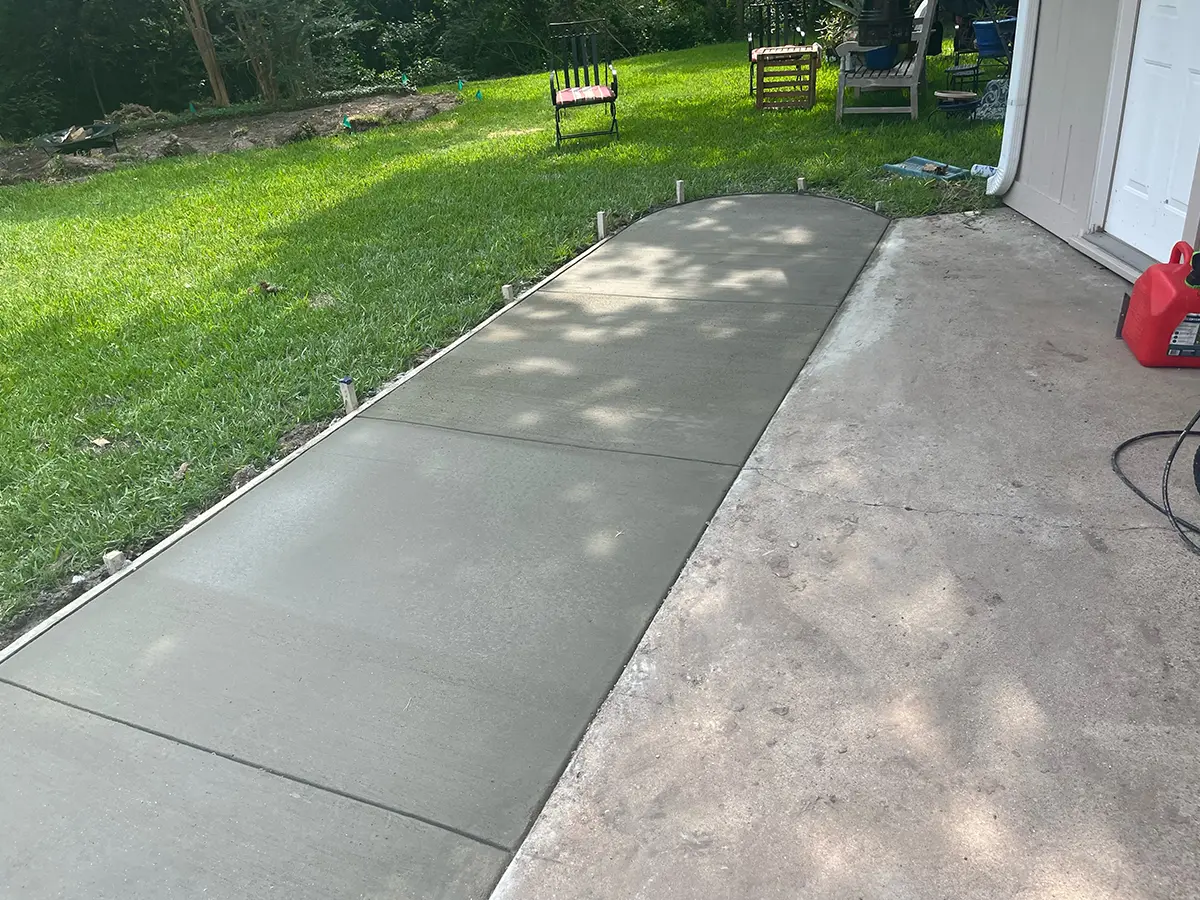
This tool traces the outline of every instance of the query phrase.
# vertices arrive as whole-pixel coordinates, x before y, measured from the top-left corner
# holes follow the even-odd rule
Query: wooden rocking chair
[[[616,109],[618,90],[617,74],[608,58],[603,22],[596,20],[550,24],[553,55],[550,66],[550,95],[555,114],[556,148],[564,139],[608,135],[620,138]],[[564,112],[571,107],[608,104],[612,123],[607,130],[562,133],[562,121]]]

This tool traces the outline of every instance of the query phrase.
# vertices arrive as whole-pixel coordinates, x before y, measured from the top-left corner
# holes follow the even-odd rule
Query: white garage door
[[[1142,0],[1114,177],[1105,231],[1156,259],[1165,261],[1174,242],[1181,240],[1200,149],[1200,0]]]

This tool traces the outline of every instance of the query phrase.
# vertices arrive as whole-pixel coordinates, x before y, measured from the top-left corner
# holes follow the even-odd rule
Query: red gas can
[[[1200,367],[1200,280],[1189,278],[1195,265],[1200,275],[1200,258],[1186,242],[1178,242],[1173,249],[1169,262],[1152,265],[1136,281],[1131,295],[1127,295],[1118,328],[1118,336],[1123,338],[1142,366]]]

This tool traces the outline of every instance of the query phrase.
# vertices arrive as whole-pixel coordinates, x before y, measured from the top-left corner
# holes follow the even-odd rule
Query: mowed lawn
[[[443,345],[498,306],[501,283],[533,278],[591,242],[597,209],[626,219],[673,200],[675,178],[686,178],[689,197],[793,189],[800,174],[812,189],[865,202],[883,201],[889,214],[908,215],[975,208],[984,204],[982,179],[951,186],[884,177],[878,166],[917,154],[963,165],[997,160],[1001,126],[950,121],[937,113],[927,91],[922,119],[868,117],[833,124],[834,68],[822,71],[819,104],[811,111],[756,113],[748,96],[744,46],[728,45],[626,60],[619,64],[621,140],[590,139],[555,148],[545,75],[469,84],[459,110],[423,123],[239,154],[166,160],[69,185],[0,188],[0,621],[12,618],[42,590],[96,566],[107,548],[141,549],[226,491],[236,469],[268,459],[291,427],[327,416],[339,406],[335,379],[351,374],[364,392],[407,367],[423,349]],[[261,280],[283,288],[272,295],[255,288]]]

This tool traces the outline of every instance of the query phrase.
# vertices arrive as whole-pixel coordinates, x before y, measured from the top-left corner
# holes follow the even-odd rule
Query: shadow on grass
[[[812,112],[758,114],[741,94],[740,49],[732,46],[629,62],[629,96],[620,103],[623,140],[584,140],[553,149],[553,115],[538,76],[485,86],[485,100],[412,126],[212,159],[167,161],[73,185],[0,192],[5,224],[19,238],[1,264],[13,317],[0,337],[7,394],[3,447],[6,483],[22,486],[0,501],[1,595],[46,583],[49,562],[61,550],[86,561],[115,543],[143,543],[219,492],[234,469],[272,453],[278,435],[297,422],[322,418],[336,407],[335,379],[350,373],[365,390],[403,369],[425,348],[444,344],[497,307],[500,284],[535,277],[592,242],[596,209],[629,219],[672,200],[675,178],[686,178],[690,198],[736,192],[792,190],[799,173],[815,188],[867,201],[882,198],[912,212],[975,204],[979,198],[922,182],[881,178],[876,165],[930,148],[910,143],[924,133],[952,162],[971,163],[971,148],[998,144],[992,128],[950,129],[931,120],[833,127],[828,73],[823,73],[821,101]],[[707,92],[697,92],[686,74],[711,68]],[[94,455],[87,442],[98,435],[114,440],[114,451]],[[284,288],[274,296],[256,291],[259,280]],[[172,476],[184,461],[192,467],[180,482]],[[54,397],[51,416],[40,398]]]

